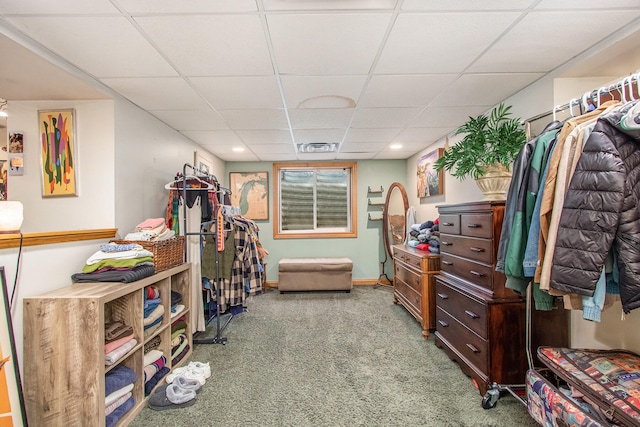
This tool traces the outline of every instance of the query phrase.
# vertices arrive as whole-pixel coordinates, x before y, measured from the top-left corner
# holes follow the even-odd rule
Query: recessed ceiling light
[[[243,152],[245,149],[242,147],[235,147],[231,149],[233,150],[231,151],[238,152]]]
[[[392,144],[390,147],[390,149],[397,150],[402,148],[402,144]]]

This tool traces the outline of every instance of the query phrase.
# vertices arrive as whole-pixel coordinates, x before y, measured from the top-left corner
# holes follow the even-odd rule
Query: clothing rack
[[[209,338],[197,338],[200,332],[197,332],[193,340],[194,344],[226,344],[228,338],[220,336],[233,317],[230,315],[226,318],[223,325],[221,321],[220,305],[221,293],[221,284],[219,268],[219,258],[217,249],[215,252],[215,272],[214,285],[216,289],[216,308],[213,317],[211,314],[211,301],[209,304],[209,315],[205,322],[205,328],[215,317],[216,321],[216,336]],[[182,178],[189,176],[186,171],[191,171],[195,176],[217,183],[210,188],[206,188],[208,192],[213,191],[217,194],[218,203],[222,205],[224,201],[224,195],[227,190],[219,186],[217,178],[206,171],[201,170],[186,162],[183,167]],[[185,237],[195,235],[201,237],[207,235],[213,235],[216,243],[221,237],[216,226],[214,232],[204,231],[201,223],[198,232],[188,232],[186,195],[188,190],[202,190],[202,188],[187,188],[186,183],[180,188],[183,200],[183,224]],[[185,260],[187,259],[188,249],[188,244],[185,244]],[[209,222],[215,224],[217,220],[213,219]],[[200,201],[202,203],[208,201]]]

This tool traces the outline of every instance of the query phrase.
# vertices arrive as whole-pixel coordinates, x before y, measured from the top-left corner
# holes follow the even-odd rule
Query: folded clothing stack
[[[124,238],[124,240],[131,241],[160,241],[170,239],[175,237],[175,232],[171,229],[167,228],[164,218],[149,218],[138,224],[133,232],[127,234]]]
[[[132,393],[136,379],[136,375],[134,371],[126,366],[118,366],[105,375],[105,404],[106,426],[111,427],[115,425],[135,404],[135,398]]]
[[[75,282],[120,282],[129,283],[155,274],[155,270],[153,262],[153,253],[136,244],[124,244],[108,243],[100,246],[100,249],[90,256],[86,261],[81,273],[72,274],[72,280]]]
[[[138,343],[134,338],[133,328],[120,321],[116,321],[114,322],[107,322],[105,325],[105,365],[109,366],[114,364],[132,349]]]
[[[143,318],[144,334],[145,338],[150,337],[161,325],[164,317],[165,311],[164,305],[161,304],[160,289],[154,286],[146,286],[144,289],[144,320]]]
[[[169,373],[170,369],[167,365],[167,361],[162,351],[154,349],[144,354],[144,383],[145,395],[149,395],[159,382]]]
[[[439,226],[439,219],[430,222],[430,220],[420,224],[412,224],[410,227],[408,245],[415,248],[438,254],[440,253],[440,243],[438,234]]]

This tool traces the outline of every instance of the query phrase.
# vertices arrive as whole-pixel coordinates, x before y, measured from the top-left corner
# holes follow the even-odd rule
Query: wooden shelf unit
[[[137,373],[133,393],[136,403],[132,409],[124,415],[116,425],[127,426],[145,406],[148,398],[144,394],[144,344],[158,335],[162,338],[159,348],[167,359],[167,366],[172,369],[184,363],[189,357],[193,348],[192,337],[193,329],[190,323],[191,263],[186,263],[132,283],[103,282],[99,283],[78,283],[37,296],[24,298],[24,373],[24,388],[27,416],[30,424],[38,426],[105,426],[105,374],[117,366],[125,365]],[[136,346],[114,365],[105,366],[105,322],[120,320],[133,327]],[[145,339],[143,327],[144,287],[152,284],[160,289],[161,304],[166,308],[160,328]],[[187,326],[186,334],[190,350],[175,367],[171,365],[171,324],[184,315]],[[185,308],[176,318],[171,318],[171,290],[181,293]]]

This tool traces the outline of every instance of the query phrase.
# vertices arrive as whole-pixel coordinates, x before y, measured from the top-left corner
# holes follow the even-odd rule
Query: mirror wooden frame
[[[391,184],[387,193],[382,215],[382,221],[383,239],[385,250],[385,263],[388,257],[392,259],[393,258],[392,243],[389,238],[390,229],[389,226],[389,204],[394,190],[400,191],[404,206],[403,212],[405,217],[403,235],[406,236],[407,225],[406,222],[406,214],[409,208],[408,197],[404,186],[401,183],[395,182]]]

